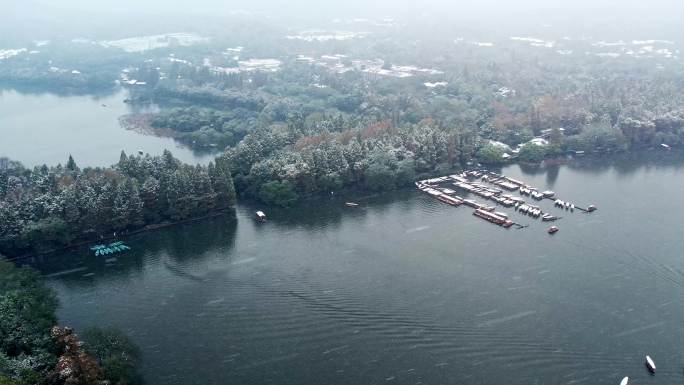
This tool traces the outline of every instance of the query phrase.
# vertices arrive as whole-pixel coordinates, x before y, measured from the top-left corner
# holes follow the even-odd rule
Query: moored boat
[[[447,195],[441,194],[443,195],[437,195],[436,198],[437,199],[442,202],[453,206],[458,206],[464,203],[460,200]]]
[[[474,215],[486,220],[490,222],[507,228],[512,226],[513,222],[505,217],[503,217],[499,214],[487,211],[480,209],[476,209],[473,214]]]
[[[546,231],[550,234],[554,234],[559,231],[559,228],[555,226],[552,226]]]
[[[655,373],[656,369],[656,366],[654,362],[650,356],[648,355],[646,355],[645,359],[645,363],[648,369],[651,373]]]

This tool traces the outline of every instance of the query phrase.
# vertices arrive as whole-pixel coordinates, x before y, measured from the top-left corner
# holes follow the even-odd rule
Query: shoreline
[[[143,228],[123,233],[116,237],[112,235],[96,239],[84,240],[61,247],[35,253],[22,255],[15,257],[7,257],[4,259],[11,262],[15,262],[26,259],[51,254],[56,252],[63,251],[80,247],[99,241],[117,239],[153,231],[178,225],[202,220],[229,214],[231,211],[235,213],[235,206],[221,209],[203,216],[191,218],[173,222],[168,222],[144,226]]]

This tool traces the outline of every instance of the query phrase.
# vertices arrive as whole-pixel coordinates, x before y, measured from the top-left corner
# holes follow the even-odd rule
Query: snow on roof
[[[511,147],[505,143],[498,141],[493,140],[489,140],[489,142],[488,143],[493,146],[500,148],[506,151],[510,151],[511,149]]]
[[[505,87],[500,87],[495,94],[500,96],[502,97],[506,97],[517,94],[515,90],[504,86]]]
[[[311,63],[316,61],[315,60],[313,57],[299,54],[301,55],[298,55],[296,60],[299,61]]]
[[[592,43],[591,44],[592,46],[597,47],[608,47],[619,46],[623,46],[627,45],[627,43],[621,40],[613,42],[600,41]]]
[[[321,55],[321,57],[320,58],[324,60],[337,61],[341,58],[340,57],[333,55]]]
[[[241,69],[246,71],[255,70],[262,70],[277,71],[281,65],[281,61],[276,59],[248,59],[250,60],[240,61],[238,63]]]
[[[544,146],[548,145],[548,141],[546,139],[540,138],[533,138],[533,139],[528,142],[528,143],[533,144],[540,146]]]
[[[615,53],[610,52],[606,53],[595,53],[595,56],[601,57],[605,57],[616,58],[621,56],[621,54],[619,53]]]
[[[210,69],[216,72],[221,72],[227,74],[233,74],[243,72],[261,71],[270,72],[276,72],[280,70],[281,61],[276,59],[248,59],[250,60],[238,61],[238,67],[227,67],[211,66]]]
[[[533,43],[544,43],[545,41],[541,39],[529,37],[523,37],[514,36],[510,37],[510,40],[521,41]]]

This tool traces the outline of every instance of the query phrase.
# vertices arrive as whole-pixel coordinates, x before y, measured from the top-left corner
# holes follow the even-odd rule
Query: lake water
[[[194,152],[171,139],[142,134],[122,128],[119,122],[119,117],[137,111],[123,101],[127,96],[127,91],[120,91],[108,96],[60,96],[48,93],[36,94],[23,93],[13,90],[0,90],[0,156],[20,161],[27,167],[44,164],[53,165],[66,163],[69,153],[73,156],[79,166],[107,166],[118,162],[121,150],[129,154],[134,154],[141,150],[156,156],[168,148],[180,160],[187,163],[207,163],[214,158],[211,154]]]
[[[234,214],[125,238],[132,250],[109,259],[92,256],[88,250],[75,250],[28,261],[46,276],[61,298],[60,321],[79,330],[93,325],[110,325],[126,330],[141,347],[144,355],[144,373],[150,385],[290,384],[616,384],[626,375],[639,384],[684,382],[684,241],[681,220],[684,215],[684,155],[665,152],[648,157],[641,155],[613,161],[579,160],[567,165],[535,169],[507,166],[502,172],[584,206],[594,202],[600,209],[592,214],[556,210],[550,200],[541,203],[549,211],[564,217],[556,223],[561,231],[552,236],[546,233],[547,224],[505,209],[516,221],[531,225],[524,229],[504,229],[472,216],[472,208],[447,206],[413,189],[384,194],[339,197],[285,210],[268,209],[269,221],[260,225],[251,218],[257,207],[240,205]],[[652,378],[643,365],[646,353],[652,355],[659,369]],[[362,205],[356,209],[344,207],[344,200],[354,200]]]

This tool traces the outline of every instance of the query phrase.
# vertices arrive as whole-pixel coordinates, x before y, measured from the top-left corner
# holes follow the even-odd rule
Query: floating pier
[[[93,246],[90,248],[94,253],[95,256],[99,256],[112,254],[132,249],[121,241],[118,241],[107,245],[102,244]]]
[[[494,201],[498,205],[509,208],[513,207],[517,213],[547,222],[562,219],[548,212],[544,212],[540,206],[527,202],[524,197],[528,197],[536,201],[541,201],[545,199],[554,201],[554,207],[573,213],[575,209],[588,213],[595,211],[596,207],[592,204],[585,209],[567,201],[557,198],[555,192],[550,190],[542,191],[522,181],[485,170],[471,170],[456,174],[423,180],[415,183],[416,187],[427,194],[444,203],[453,206],[465,205],[475,209],[473,215],[506,228],[514,225],[520,228],[529,227],[513,222],[504,212],[495,212],[495,207],[480,203],[472,199],[466,199],[457,195],[453,187],[488,200]],[[520,196],[512,195],[516,190]]]

